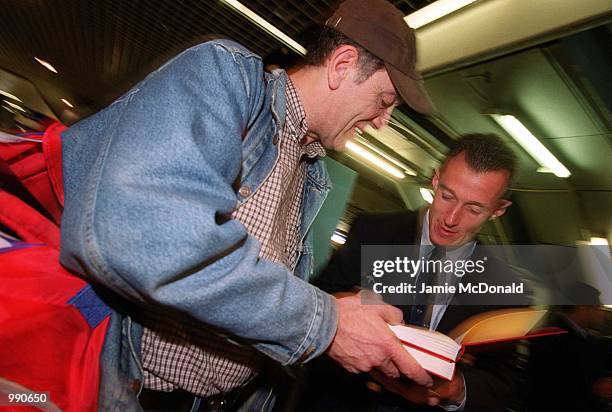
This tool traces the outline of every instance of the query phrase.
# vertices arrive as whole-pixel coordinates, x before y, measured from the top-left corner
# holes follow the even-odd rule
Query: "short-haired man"
[[[385,0],[346,0],[328,21],[321,46],[312,53],[312,62],[289,72],[264,73],[262,59],[233,41],[212,41],[190,48],[160,68],[103,111],[73,126],[63,134],[63,156],[66,199],[62,225],[62,263],[99,285],[108,304],[116,310],[104,347],[100,409],[138,410],[137,393],[145,407],[169,403],[175,411],[185,401],[187,410],[200,401],[229,403],[232,398],[259,411],[271,407],[270,394],[252,390],[250,384],[262,365],[262,353],[282,364],[302,363],[325,353],[350,371],[368,371],[376,367],[386,376],[404,376],[426,385],[432,379],[402,348],[385,324],[402,322],[401,312],[391,306],[363,307],[358,297],[336,299],[306,282],[312,267],[309,228],[330,186],[321,158],[325,148],[341,149],[357,127],[382,127],[400,99],[423,113],[432,109],[415,69],[414,33],[404,23],[402,13]]]
[[[430,207],[419,212],[379,215],[363,215],[354,222],[346,243],[314,283],[332,294],[348,291],[361,285],[361,254],[363,245],[419,245],[420,258],[430,259],[436,251],[444,253],[449,260],[477,260],[481,250],[477,249],[475,237],[486,222],[504,214],[511,202],[504,197],[515,174],[515,155],[498,137],[491,135],[467,135],[460,139],[431,181],[436,195]],[[514,399],[510,388],[515,384],[512,371],[513,353],[512,349],[478,356],[476,366],[461,365],[451,382],[440,384],[429,390],[413,386],[381,376],[374,370],[373,375],[391,391],[417,403],[445,406],[448,410],[483,411],[500,411]],[[502,307],[475,305],[466,294],[458,293],[429,300],[433,304],[404,306],[404,321],[447,333],[464,320],[478,313]],[[388,402],[394,407],[406,403],[402,399],[374,393],[365,389],[368,377],[347,377],[341,374],[345,379],[346,388],[340,389],[342,380],[334,380],[334,392],[325,394],[316,388],[320,401],[314,401],[313,409],[324,410],[330,405],[349,404],[348,410],[371,410],[372,404],[380,406]],[[482,278],[499,284],[508,285],[519,279],[503,263],[489,257]],[[528,297],[518,296],[518,300],[509,303],[524,304],[529,302]],[[471,282],[473,278],[467,273],[460,282]],[[350,395],[340,399],[339,394],[343,392]],[[426,276],[419,276],[415,279],[422,282]],[[451,281],[459,281],[457,277],[450,275]],[[324,371],[329,372],[328,365],[322,365]],[[317,384],[322,387],[326,385],[324,381]]]

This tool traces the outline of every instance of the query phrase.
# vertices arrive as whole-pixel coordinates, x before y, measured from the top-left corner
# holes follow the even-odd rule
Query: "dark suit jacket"
[[[406,212],[401,214],[369,215],[360,216],[354,223],[346,243],[332,258],[329,264],[313,283],[329,293],[347,291],[361,284],[360,269],[361,245],[420,245],[421,230],[420,225],[423,219],[423,213]],[[516,368],[518,361],[514,345],[504,345],[498,349],[479,353],[476,357],[477,361],[474,366],[460,365],[460,369],[465,377],[467,390],[467,401],[464,411],[502,411],[516,400],[515,390],[518,379]],[[359,378],[340,373],[336,376],[329,366],[316,366],[334,378],[315,377],[320,387],[313,396],[323,399],[329,396],[331,404],[327,405],[335,410],[374,410],[377,402],[398,406],[407,404],[401,399],[385,396],[374,395],[374,400],[363,385],[363,380],[359,383]],[[457,294],[447,308],[437,328],[441,333],[447,333],[462,321],[476,314],[491,310],[500,309],[500,306],[487,306],[461,305],[462,296]],[[488,272],[494,272],[497,280],[506,284],[510,278],[518,280],[512,271],[495,259],[489,258],[486,267]],[[340,398],[343,392],[346,396],[346,400],[349,405],[342,405]],[[404,312],[404,319],[407,320],[409,307],[400,307]],[[467,274],[462,281],[473,281]],[[317,407],[310,410],[324,410],[325,406]],[[325,388],[330,388],[331,393],[325,394]],[[341,390],[340,382],[348,387]],[[406,410],[417,410],[415,406]],[[433,408],[422,408],[427,411]]]
[[[593,384],[596,379],[609,376],[612,369],[612,339],[594,335],[587,332],[578,330],[565,316],[552,312],[547,319],[547,325],[559,327],[568,331],[567,334],[549,337],[545,339],[535,339],[529,342],[530,356],[529,369],[529,378],[531,382],[529,395],[528,412],[551,410],[559,412],[587,411],[593,412],[606,410],[603,405],[593,394]]]

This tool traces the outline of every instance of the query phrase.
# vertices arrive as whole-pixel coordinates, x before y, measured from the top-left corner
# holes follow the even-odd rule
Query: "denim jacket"
[[[253,343],[256,348],[282,364],[304,362],[323,353],[334,337],[337,320],[333,298],[306,282],[312,271],[312,245],[307,232],[331,186],[322,160],[308,165],[302,203],[300,258],[294,275],[281,265],[258,258],[260,243],[237,221],[230,218],[231,212],[256,192],[271,171],[278,157],[278,145],[285,117],[285,72],[264,73],[261,58],[235,43],[221,39],[192,47],[165,64],[104,110],[76,124],[63,134],[63,159],[65,206],[62,223],[61,263],[130,301],[173,309]],[[137,410],[134,393],[139,391],[140,325],[115,311],[104,347],[100,409]]]

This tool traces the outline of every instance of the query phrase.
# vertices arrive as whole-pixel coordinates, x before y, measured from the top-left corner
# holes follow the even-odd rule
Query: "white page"
[[[438,332],[427,330],[429,329],[400,325],[388,326],[398,338],[403,341],[439,354],[444,357],[455,360],[461,348],[461,346],[447,336]]]
[[[413,358],[426,370],[449,380],[452,379],[455,367],[455,363],[446,361],[437,357],[404,345],[404,347]]]

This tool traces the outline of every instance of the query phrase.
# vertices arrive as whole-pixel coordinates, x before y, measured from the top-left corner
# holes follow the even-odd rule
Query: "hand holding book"
[[[378,369],[388,376],[393,377],[405,376],[422,385],[431,385],[432,379],[414,359],[407,353],[388,328],[387,324],[401,322],[402,314],[400,310],[390,305],[361,305],[362,298],[360,294],[336,298],[336,307],[338,315],[338,321],[337,330],[333,340],[326,353],[344,368],[351,372],[368,372],[374,368]]]
[[[419,327],[402,325],[389,326],[402,343],[404,347],[423,368],[433,374],[448,380],[452,380],[455,369],[455,364],[461,357],[466,348],[506,341],[563,333],[566,332],[557,328],[538,329],[536,326],[547,311],[528,308],[508,309],[486,312],[467,319],[450,332],[448,336],[438,332]]]
[[[400,378],[392,378],[384,374],[377,370],[372,370],[369,375],[386,390],[400,396],[409,401],[418,404],[425,404],[431,406],[436,406],[440,401],[438,393],[433,388],[428,388],[424,386],[416,384],[414,382]],[[368,384],[369,390],[374,390],[378,392],[382,391],[382,387],[374,388],[373,385]]]
[[[383,386],[385,390],[396,394],[411,402],[418,404],[425,404],[431,406],[435,406],[441,404],[453,404],[457,405],[461,404],[465,397],[465,382],[461,373],[456,373],[451,381],[440,379],[434,379],[434,385],[429,388],[423,386],[402,378],[397,379],[391,378],[376,370],[372,370],[370,374],[374,380]]]

